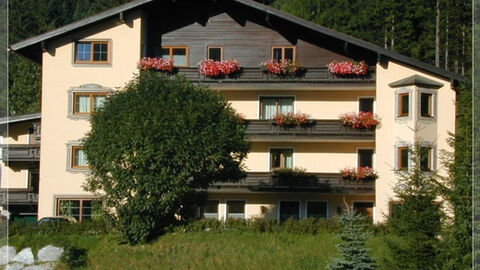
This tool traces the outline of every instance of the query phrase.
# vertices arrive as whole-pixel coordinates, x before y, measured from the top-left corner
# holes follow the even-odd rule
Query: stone
[[[55,268],[55,264],[53,263],[47,263],[43,264],[36,265],[30,266],[28,266],[22,269],[23,270],[53,270]]]
[[[29,265],[34,263],[35,262],[33,253],[32,252],[31,248],[23,248],[13,259],[13,261],[18,262]]]
[[[23,264],[19,263],[12,263],[14,264],[10,264],[5,267],[5,270],[22,270],[24,266]]]
[[[14,247],[8,246],[5,245],[0,248],[0,265],[3,265],[8,264],[9,261],[13,261],[13,259],[16,255],[16,252]]]
[[[57,247],[51,245],[47,245],[38,251],[38,255],[37,256],[39,261],[42,262],[51,262],[58,261],[63,252],[63,248]]]

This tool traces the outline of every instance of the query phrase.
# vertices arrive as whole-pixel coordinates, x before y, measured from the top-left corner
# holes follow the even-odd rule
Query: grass
[[[41,234],[17,235],[10,237],[9,242],[18,249],[28,246],[36,250],[48,244],[60,245],[67,242],[88,250],[88,265],[84,269],[226,269],[230,270],[243,269],[324,269],[336,254],[335,244],[339,242],[334,233],[324,232],[314,235],[304,234],[244,232],[236,231],[228,231],[226,232],[205,232],[169,233],[162,236],[151,244],[132,246],[120,243],[120,236],[113,234],[92,235],[76,234],[64,235],[60,234],[52,235]],[[384,240],[391,236],[379,235],[372,238],[369,243],[373,255],[379,263],[380,269],[384,269],[381,264],[381,258],[389,255]],[[58,269],[68,269],[63,265],[59,265]]]

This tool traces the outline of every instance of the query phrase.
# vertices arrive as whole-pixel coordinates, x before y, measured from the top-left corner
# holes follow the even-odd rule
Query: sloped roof
[[[2,125],[16,123],[33,120],[41,119],[41,113],[35,113],[33,114],[15,115],[16,116],[4,117],[0,118],[0,125]]]
[[[305,20],[251,0],[224,0],[234,2],[263,12],[267,14],[298,25],[303,27],[323,34],[373,52],[379,55],[431,73],[446,78],[456,80],[463,81],[464,77],[459,74],[442,69],[426,63],[385,49],[376,45],[333,30]],[[64,26],[19,42],[14,44],[10,45],[10,49],[19,53],[36,61],[41,62],[41,51],[42,43],[50,39],[56,38],[71,32],[118,15],[124,12],[138,8],[149,3],[163,0],[135,0],[130,2]]]
[[[393,82],[388,85],[391,87],[395,87],[408,86],[413,85],[426,87],[431,88],[439,88],[443,86],[443,84],[433,80],[431,80],[422,76],[418,75],[413,75],[406,78]]]

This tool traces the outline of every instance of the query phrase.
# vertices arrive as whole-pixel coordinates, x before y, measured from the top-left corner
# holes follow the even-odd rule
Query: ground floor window
[[[217,200],[208,200],[205,205],[205,206],[200,209],[201,218],[202,217],[207,218],[211,218],[218,219],[218,211],[219,201]]]
[[[245,219],[245,210],[246,202],[241,200],[233,200],[231,201],[227,201],[226,206],[226,217],[228,218]]]
[[[361,214],[362,214],[366,216],[370,219],[373,220],[373,211],[374,203],[372,202],[353,202],[353,210],[357,211],[355,212]]]
[[[279,204],[279,218],[280,222],[281,222],[290,218],[297,219],[301,218],[300,217],[300,202],[298,201],[280,201]]]
[[[327,202],[325,201],[310,201],[306,203],[306,215],[307,217],[320,218],[327,218]]]
[[[101,204],[99,200],[85,199],[57,199],[57,216],[72,216],[80,222],[86,220],[90,219],[95,216],[99,216],[101,209]]]

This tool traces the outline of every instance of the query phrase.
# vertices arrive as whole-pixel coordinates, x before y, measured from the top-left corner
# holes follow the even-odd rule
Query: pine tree
[[[331,264],[328,265],[328,269],[333,270],[344,270],[348,269],[357,270],[371,270],[376,269],[375,261],[370,257],[369,252],[365,245],[371,234],[367,232],[367,223],[365,217],[357,214],[353,211],[348,210],[348,206],[343,215],[339,216],[339,221],[342,226],[342,230],[339,236],[341,243],[336,246],[339,252],[339,256],[333,260]]]

